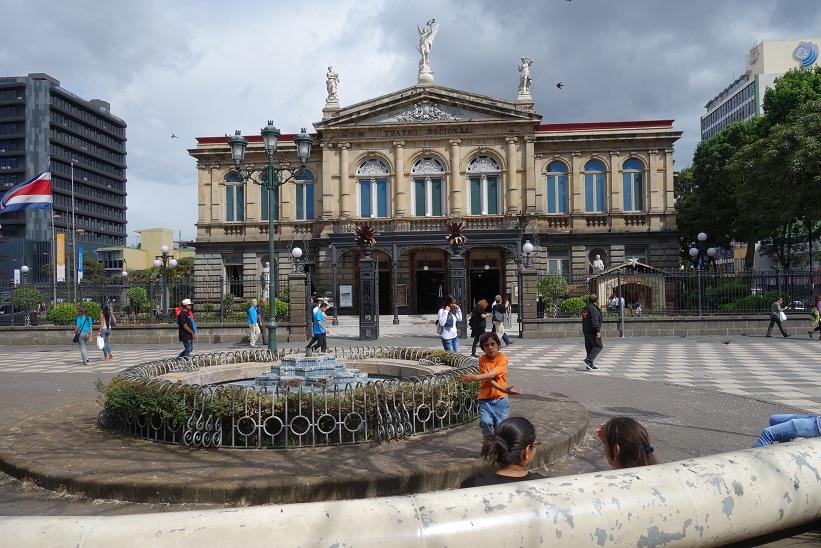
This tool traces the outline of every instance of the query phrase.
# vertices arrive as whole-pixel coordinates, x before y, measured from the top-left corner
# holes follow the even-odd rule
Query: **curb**
[[[209,503],[237,505],[291,503],[355,499],[419,493],[456,488],[463,479],[476,474],[488,473],[493,469],[478,457],[481,439],[477,423],[388,443],[284,450],[232,449],[195,449],[132,438],[97,425],[98,403],[84,398],[45,417],[39,416],[20,421],[0,442],[0,470],[13,477],[34,482],[39,487],[80,496],[143,503]],[[532,467],[544,466],[568,454],[586,435],[591,421],[586,410],[577,402],[559,394],[534,392],[513,398],[511,415],[526,416],[535,426],[542,445]]]

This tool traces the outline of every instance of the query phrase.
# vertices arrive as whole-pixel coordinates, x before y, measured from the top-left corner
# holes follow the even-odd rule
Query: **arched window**
[[[601,213],[605,211],[605,167],[600,161],[592,160],[585,164],[585,212],[592,213]]]
[[[551,162],[547,168],[547,213],[558,214],[562,214],[567,213],[568,209],[567,190],[567,167],[561,162]]]
[[[496,215],[500,213],[501,191],[500,177],[501,171],[499,163],[490,156],[476,156],[467,165],[469,215]]]
[[[416,161],[411,168],[411,175],[413,188],[412,201],[412,210],[415,216],[419,217],[442,216],[444,199],[444,167],[437,159],[430,157],[425,157]]]
[[[225,189],[226,194],[225,205],[226,209],[225,214],[226,221],[244,221],[244,184],[242,178],[236,173],[230,173],[225,180]]]
[[[633,211],[635,212],[643,210],[643,166],[641,162],[635,159],[630,159],[625,161],[622,167],[623,171],[623,210],[627,212]]]
[[[296,220],[309,220],[314,219],[314,175],[309,171],[305,170],[301,178],[295,180],[295,186],[296,194],[295,198]]]
[[[389,171],[385,163],[375,158],[361,163],[356,171],[357,187],[357,215],[362,218],[385,218],[389,216],[388,199],[388,179]]]

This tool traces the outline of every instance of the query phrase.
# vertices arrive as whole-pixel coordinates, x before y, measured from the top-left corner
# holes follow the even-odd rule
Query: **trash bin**
[[[545,314],[545,307],[544,298],[540,295],[537,296],[536,311],[536,318],[544,318]]]

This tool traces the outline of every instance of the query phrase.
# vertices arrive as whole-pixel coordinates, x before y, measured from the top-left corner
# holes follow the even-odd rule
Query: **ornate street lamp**
[[[267,126],[261,130],[264,144],[264,149],[268,158],[267,165],[259,168],[241,168],[248,142],[238,129],[228,142],[237,173],[245,180],[256,182],[266,189],[268,194],[268,211],[269,259],[272,271],[269,280],[270,314],[267,322],[268,332],[268,348],[273,353],[277,351],[276,338],[276,330],[277,324],[275,314],[277,267],[275,252],[274,203],[276,194],[280,186],[292,180],[300,178],[304,175],[306,164],[309,158],[313,140],[306,132],[305,127],[294,139],[301,166],[295,169],[284,167],[278,168],[274,166],[274,155],[277,149],[277,142],[281,132],[273,125],[273,121],[269,120]],[[262,173],[261,177],[253,178],[254,173]]]
[[[163,285],[161,294],[162,302],[162,310],[163,318],[167,317],[168,300],[167,287],[167,269],[169,266],[173,268],[177,266],[177,262],[173,255],[168,255],[170,248],[166,245],[162,245],[160,249],[161,255],[155,257],[152,265],[156,268],[163,267],[162,275]],[[125,271],[123,274],[127,274]]]
[[[697,270],[697,280],[698,306],[699,318],[701,318],[703,313],[702,282],[702,273],[709,263],[714,263],[714,259],[717,253],[716,249],[712,247],[707,247],[706,241],[708,236],[704,231],[697,234],[697,242],[693,242],[688,252],[693,261],[693,268]]]
[[[22,279],[23,284],[25,284],[27,280],[27,275],[29,271],[30,270],[28,266],[24,264],[24,265],[21,266],[21,272],[23,276]]]

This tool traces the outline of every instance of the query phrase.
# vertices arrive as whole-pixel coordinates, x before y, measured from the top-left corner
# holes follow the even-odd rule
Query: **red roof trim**
[[[198,144],[226,144],[230,136],[225,136],[221,137],[197,137],[196,139]],[[297,134],[281,134],[277,142],[293,142]],[[263,139],[261,135],[252,135],[248,136],[244,136],[249,143],[262,143]],[[318,133],[312,133],[314,134],[309,134],[316,142],[320,137]]]
[[[657,128],[659,127],[672,128],[674,120],[669,120],[624,121],[616,122],[593,122],[575,123],[553,124],[543,124],[534,126],[537,132],[586,131],[584,130],[623,129]]]

